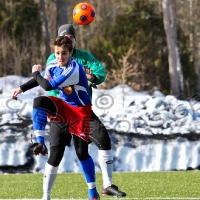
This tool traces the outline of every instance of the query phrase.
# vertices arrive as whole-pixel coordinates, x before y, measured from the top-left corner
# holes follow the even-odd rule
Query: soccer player
[[[102,172],[103,183],[102,194],[120,197],[125,197],[127,193],[120,191],[116,185],[112,184],[113,160],[110,137],[105,127],[95,114],[92,112],[93,117],[95,120],[90,123],[92,127],[101,127],[100,129],[98,128],[90,133],[90,141],[95,143],[99,149],[98,158],[99,156],[99,162]],[[71,134],[65,134],[69,131],[67,125],[63,126],[62,132],[56,129],[59,123],[51,121],[51,126],[49,127],[55,131],[50,131],[50,153],[49,158],[45,166],[43,184],[43,190],[44,194],[50,194],[57,175],[57,170],[54,170],[54,174],[49,172],[48,167],[50,165],[56,168],[58,167],[62,159],[64,154],[65,146],[70,146]],[[72,57],[79,63],[83,66],[85,66],[86,75],[88,79],[91,95],[92,93],[92,87],[101,83],[105,80],[106,76],[105,68],[101,63],[96,60],[92,54],[87,51],[75,48],[76,36],[74,27],[70,24],[65,24],[60,27],[58,31],[58,36],[64,36],[68,37],[72,40],[73,48],[73,52]],[[23,92],[38,85],[34,78],[29,81],[21,86]],[[55,59],[55,52],[48,57],[47,63],[47,67],[53,63],[51,62],[57,62]],[[48,95],[58,97],[60,97],[60,94],[58,90],[51,90]],[[58,159],[53,159],[52,157],[56,157]]]
[[[102,171],[103,184],[102,193],[104,195],[108,195],[120,197],[125,197],[127,193],[120,191],[116,185],[112,184],[113,160],[110,137],[105,127],[98,118],[94,115],[97,121],[93,123],[98,123],[101,127],[101,131],[93,131],[90,136],[90,141],[95,143],[99,149],[98,152],[99,163]],[[106,76],[105,67],[101,63],[96,60],[92,54],[87,51],[75,48],[76,40],[76,33],[74,27],[70,24],[64,24],[59,28],[58,32],[58,36],[65,36],[71,38],[72,42],[74,48],[72,56],[78,63],[82,64],[85,68],[87,78],[89,83],[91,94],[92,96],[92,87],[101,83],[105,80]],[[64,151],[65,145],[70,146],[70,140],[65,138],[71,135],[66,135],[63,131],[61,136],[60,134],[60,139],[55,141],[54,139],[55,133],[51,132],[51,146],[56,146]],[[49,96],[50,95],[59,97],[59,93],[58,90],[53,90],[49,92]],[[55,60],[55,55],[56,54],[52,53],[47,60],[47,64],[53,60]],[[65,142],[68,141],[68,143]],[[60,160],[61,161],[62,157]]]
[[[60,98],[52,96],[40,96],[35,98],[33,104],[33,123],[34,133],[36,136],[38,146],[35,147],[34,152],[36,154],[40,153],[44,155],[48,152],[44,143],[44,132],[47,121],[47,117],[58,123],[56,126],[51,127],[50,133],[54,132],[58,133],[63,131],[63,125],[67,124],[69,131],[72,135],[77,156],[78,156],[82,170],[88,186],[88,192],[89,200],[100,200],[100,198],[96,188],[95,175],[95,167],[92,159],[88,153],[89,136],[92,129],[89,124],[93,119],[90,95],[87,78],[82,65],[78,64],[71,56],[73,52],[73,47],[71,39],[63,36],[59,36],[53,41],[51,45],[55,53],[57,64],[53,61],[49,63],[42,76],[40,73],[43,68],[39,65],[34,65],[32,68],[32,74],[35,80],[34,84],[39,85],[47,91],[54,89],[58,89],[60,93]],[[54,176],[48,176],[48,180],[56,176],[58,168],[50,164],[58,161],[62,156],[60,153],[57,158],[57,149],[51,148],[51,155],[45,167],[45,172]],[[21,86],[12,92],[13,98],[16,98],[18,94],[33,87],[29,81],[25,86]],[[43,198],[45,200],[50,200],[50,193],[44,193]],[[49,184],[51,184],[50,180]]]

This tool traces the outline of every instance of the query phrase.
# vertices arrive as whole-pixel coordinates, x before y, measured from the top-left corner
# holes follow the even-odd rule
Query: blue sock
[[[88,188],[88,192],[89,198],[93,198],[97,196],[98,193],[97,192],[95,178],[96,180],[95,175],[95,168],[94,163],[91,157],[89,157],[89,158],[83,161],[80,161],[81,167],[82,170],[85,177],[86,181],[87,184],[89,189]]]
[[[46,111],[45,111],[42,109],[38,108],[34,108],[32,113],[33,127],[34,130],[45,130],[45,127],[47,123],[47,115]]]

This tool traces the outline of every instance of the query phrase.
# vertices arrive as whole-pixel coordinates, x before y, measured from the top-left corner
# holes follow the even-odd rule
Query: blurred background
[[[93,108],[95,112],[106,125],[111,136],[115,161],[114,171],[155,171],[200,169],[200,131],[199,127],[200,121],[199,103],[200,95],[200,4],[200,0],[88,0],[87,2],[92,4],[96,11],[96,18],[90,25],[82,26],[75,23],[72,15],[73,9],[81,0],[0,0],[0,136],[0,171],[7,172],[21,171],[30,172],[42,172],[46,161],[47,157],[33,157],[32,152],[29,151],[30,137],[33,132],[31,116],[32,102],[35,96],[44,95],[44,90],[38,88],[20,96],[20,101],[10,101],[12,90],[31,78],[31,69],[34,64],[40,64],[45,68],[46,60],[51,53],[50,42],[57,37],[57,30],[62,24],[71,23],[76,30],[76,47],[90,51],[106,67],[107,77],[105,82],[93,90]],[[59,172],[78,171],[77,160],[72,147],[66,153]],[[116,105],[110,110],[105,108],[97,109],[97,99],[104,105],[109,104],[109,97]],[[74,160],[70,168],[66,163],[69,154]],[[96,159],[97,149],[91,143],[91,149]],[[122,124],[128,120],[130,126],[127,130],[127,125]],[[100,170],[95,159],[96,171]],[[47,126],[47,145],[49,135]]]
[[[118,1],[114,0],[88,0],[87,2],[92,4],[96,11],[96,18],[92,24],[85,26],[77,25],[73,20],[72,12],[75,5],[83,1],[77,0],[0,0],[0,77],[14,74],[26,77],[31,76],[31,66],[37,62],[45,66],[46,60],[51,52],[50,45],[50,41],[56,37],[59,26],[66,23],[70,23],[74,25],[77,34],[76,47],[90,51],[95,57],[105,65],[107,72],[107,78],[105,82],[101,87],[108,89],[116,86],[120,84],[125,84],[137,91],[147,91],[151,94],[155,87],[165,95],[171,94],[180,99],[184,99],[200,91],[199,83],[200,79],[200,13],[199,11],[200,1],[196,0],[123,0]]]

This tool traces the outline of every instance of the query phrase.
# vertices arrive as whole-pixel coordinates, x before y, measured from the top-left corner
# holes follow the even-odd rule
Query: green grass
[[[183,198],[181,199],[189,197],[192,198],[200,199],[200,171],[174,171],[172,172],[156,172],[134,173],[113,173],[113,182],[120,187],[120,188],[127,193],[127,197],[123,199],[143,199],[147,198],[156,199],[169,198],[167,199]],[[6,174],[6,175],[0,174],[0,199],[19,199],[23,198],[30,199],[41,199],[42,195],[42,184],[43,174]],[[82,198],[87,199],[87,187],[85,183],[83,175],[79,173],[66,173],[64,174],[58,174],[53,190],[51,195],[53,199]],[[97,173],[97,186],[99,193],[101,190],[102,182],[101,173]],[[100,198],[109,200],[111,198],[105,197]]]

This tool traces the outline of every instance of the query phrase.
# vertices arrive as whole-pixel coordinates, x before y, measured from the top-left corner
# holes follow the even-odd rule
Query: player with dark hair
[[[40,96],[35,98],[33,104],[33,123],[34,133],[38,142],[32,146],[33,150],[36,155],[40,154],[45,155],[47,154],[47,149],[44,143],[44,137],[45,127],[47,123],[47,115],[50,120],[55,122],[55,126],[51,126],[50,133],[54,132],[58,134],[63,131],[63,128],[66,123],[69,129],[69,134],[73,134],[72,135],[77,156],[79,158],[80,164],[88,186],[88,192],[89,200],[101,200],[96,189],[95,172],[95,168],[94,163],[88,152],[89,136],[92,131],[92,127],[90,125],[90,121],[96,120],[93,116],[91,101],[87,78],[82,65],[78,64],[71,56],[73,52],[73,47],[71,39],[63,36],[59,36],[53,41],[51,46],[54,50],[57,62],[51,61],[42,75],[40,73],[42,69],[41,65],[34,65],[32,68],[32,74],[35,80],[34,84],[40,86],[47,91],[54,89],[58,89],[60,94],[60,98],[49,96]],[[53,165],[61,159],[63,150],[58,154],[59,149],[51,147],[50,151],[51,151],[48,161],[45,167],[45,172],[54,175],[47,178],[50,179],[57,175],[58,166]],[[32,87],[33,83],[27,82],[25,89],[22,85],[13,92],[13,98],[17,99],[17,95]],[[43,200],[50,200],[50,193],[43,193]]]
[[[98,153],[99,162],[101,169],[102,173],[103,183],[102,194],[120,197],[125,197],[127,193],[120,191],[116,185],[112,184],[113,160],[110,137],[105,127],[96,115],[92,111],[93,118],[94,120],[90,123],[92,127],[96,127],[97,128],[90,133],[90,142],[94,142],[97,146],[99,148]],[[96,60],[92,54],[87,51],[75,48],[76,39],[76,35],[74,27],[70,24],[65,24],[60,27],[58,31],[58,35],[67,37],[71,39],[73,47],[73,52],[72,57],[80,64],[84,67],[88,81],[90,91],[90,95],[92,95],[92,88],[100,84],[105,80],[106,76],[105,68],[100,62]],[[59,128],[57,131],[57,126],[60,125],[58,122],[51,121],[51,129],[54,129],[56,131],[50,131],[50,156],[46,164],[44,172],[43,187],[44,194],[50,195],[51,191],[57,175],[57,170],[54,170],[53,173],[50,173],[47,166],[51,165],[57,168],[62,160],[66,146],[70,146],[71,138],[71,134],[65,134],[69,132],[67,124],[63,126],[62,133]],[[24,84],[20,86],[23,92],[38,85],[33,77],[29,82]],[[56,57],[54,52],[49,57],[47,61],[47,67],[53,63],[56,64],[57,61],[55,59]],[[58,90],[52,90],[47,94],[50,96],[60,97],[60,94]],[[56,159],[51,159],[52,153]]]
[[[90,136],[90,141],[97,145],[98,149],[98,154],[99,162],[102,172],[103,184],[102,195],[108,195],[120,197],[125,197],[127,193],[120,191],[116,185],[112,184],[113,160],[110,137],[105,127],[95,115],[97,122],[95,123],[100,124],[101,128],[100,132],[96,131],[92,132]],[[91,95],[92,97],[92,88],[102,83],[106,79],[106,74],[105,67],[98,61],[95,58],[90,52],[83,50],[75,48],[76,40],[76,33],[74,27],[70,24],[64,24],[59,28],[58,32],[58,36],[65,36],[71,38],[72,42],[74,48],[72,56],[76,61],[84,66],[84,67],[90,88]],[[51,146],[56,146],[63,149],[65,145],[69,146],[70,144],[69,138],[66,140],[67,135],[63,132],[59,137],[61,138],[55,142],[54,136],[56,135],[52,132],[51,139]],[[50,95],[59,97],[59,94],[58,90],[53,90],[48,93]],[[52,53],[47,60],[47,64],[53,60],[55,60],[55,55],[56,54]],[[69,143],[66,143],[67,140]]]

